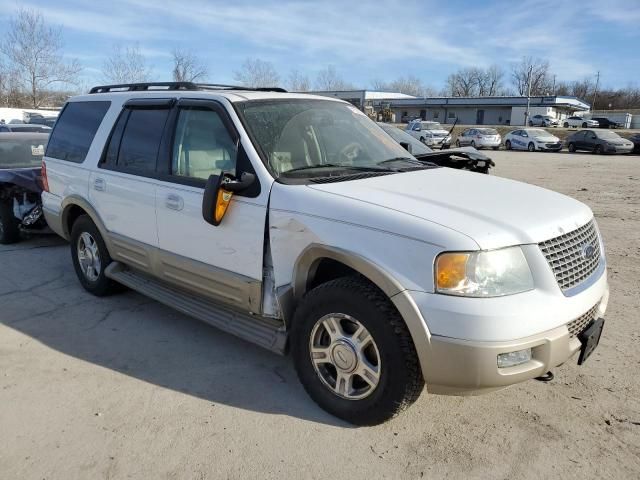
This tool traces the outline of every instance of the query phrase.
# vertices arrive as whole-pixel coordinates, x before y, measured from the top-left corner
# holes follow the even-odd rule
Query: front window
[[[440,123],[438,122],[422,122],[422,129],[427,130],[441,130],[443,129]]]
[[[619,141],[623,138],[616,133],[608,131],[601,131],[597,132],[597,136],[602,139],[610,141]]]
[[[332,170],[332,174],[343,172],[351,173],[355,170],[375,170],[394,171],[387,166],[396,161],[417,162],[411,155],[357,108],[340,102],[320,100],[283,99],[279,100],[240,102],[238,108],[254,141],[274,175],[294,177],[316,176],[318,171]]]

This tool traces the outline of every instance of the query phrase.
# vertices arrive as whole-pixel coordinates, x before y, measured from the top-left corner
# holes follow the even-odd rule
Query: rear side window
[[[138,173],[151,173],[155,171],[157,158],[164,129],[169,113],[169,109],[132,109],[123,132],[116,164],[117,168]]]
[[[57,122],[49,140],[45,156],[77,163],[82,163],[85,159],[95,135],[111,103],[107,101],[90,101],[88,102],[71,102],[66,105]]]

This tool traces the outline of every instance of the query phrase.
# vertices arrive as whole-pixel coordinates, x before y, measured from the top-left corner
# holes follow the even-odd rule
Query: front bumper
[[[584,317],[588,311],[594,312],[594,318],[604,317],[610,295],[605,272],[587,289],[571,297],[552,295],[538,290],[512,296],[486,299],[464,298],[418,292],[404,292],[392,298],[406,322],[413,337],[428,391],[432,393],[455,395],[474,395],[488,392],[540,376],[567,361],[581,349],[580,340],[571,335],[567,325]],[[532,348],[532,359],[523,364],[506,368],[498,368],[497,358],[499,354],[518,351]],[[404,294],[409,300],[403,303],[400,299]],[[416,322],[412,315],[417,315],[421,322]]]
[[[559,151],[562,149],[563,145],[560,141],[556,143],[539,143],[538,145],[538,149],[544,151]]]

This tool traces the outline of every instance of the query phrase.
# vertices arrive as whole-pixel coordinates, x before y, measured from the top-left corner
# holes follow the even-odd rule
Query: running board
[[[273,352],[284,355],[286,350],[287,334],[281,323],[255,315],[240,313],[212,301],[207,300],[130,269],[120,262],[114,261],[105,270],[106,276],[134,290],[185,314],[205,322],[219,329],[256,344]]]

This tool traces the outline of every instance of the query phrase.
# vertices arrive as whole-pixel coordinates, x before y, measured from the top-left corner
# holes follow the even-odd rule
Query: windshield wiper
[[[382,165],[390,163],[401,162],[409,163],[411,164],[422,165],[422,162],[419,161],[413,158],[407,157],[393,157],[395,158],[388,159],[377,163],[377,165]]]
[[[391,171],[387,168],[378,167],[374,166],[356,166],[328,163],[325,164],[307,165],[306,166],[298,167],[283,172],[283,174],[313,169],[330,168],[336,168],[352,170],[361,171]]]

